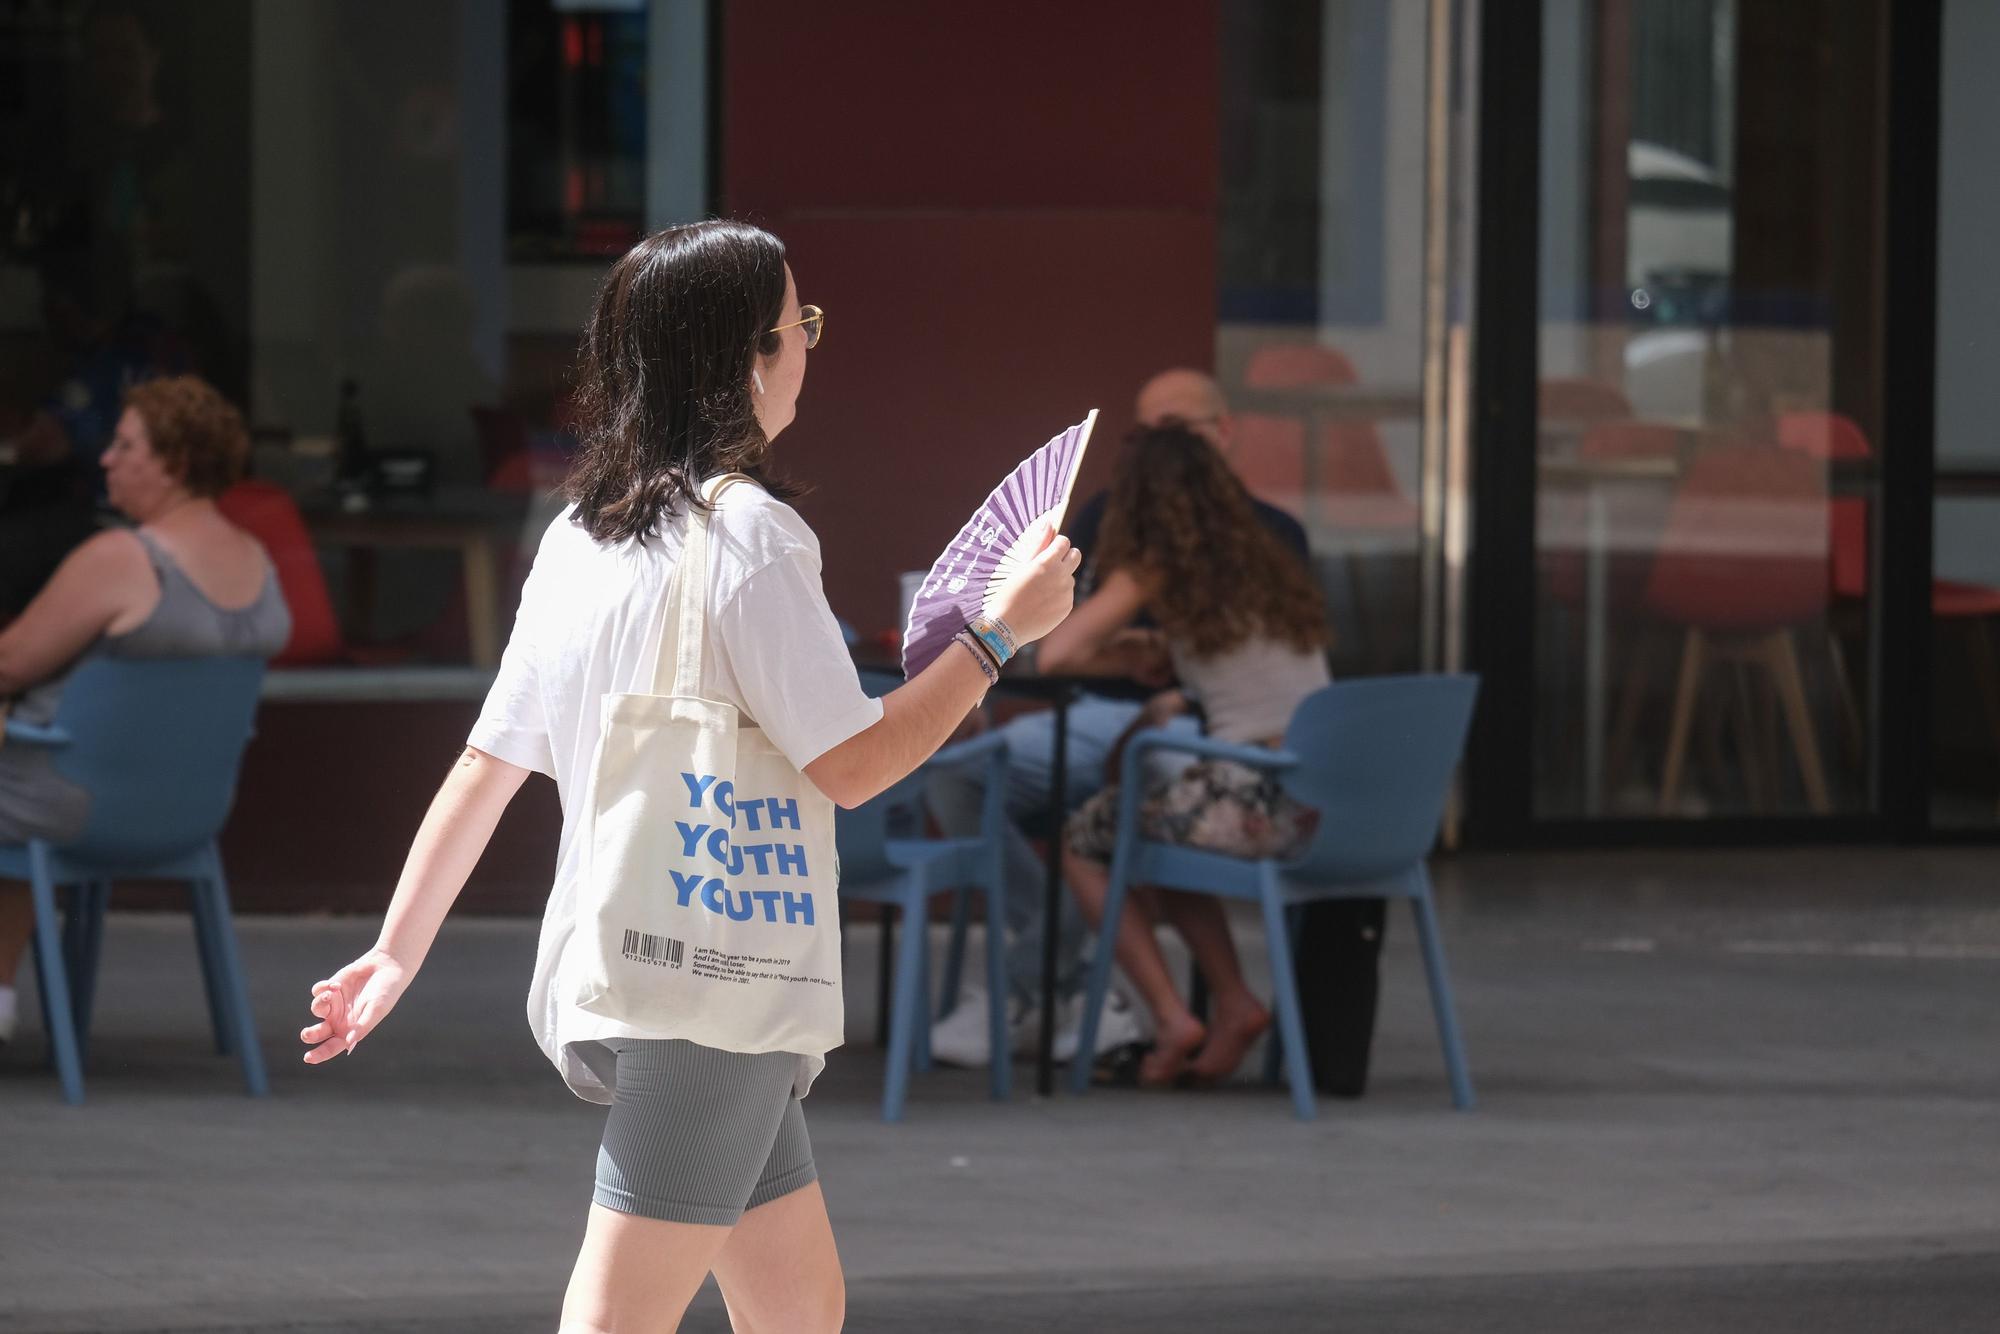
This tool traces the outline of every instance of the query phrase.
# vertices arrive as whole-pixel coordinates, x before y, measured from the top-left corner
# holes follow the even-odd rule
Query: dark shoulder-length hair
[[[1148,608],[1164,632],[1202,658],[1228,651],[1261,634],[1307,652],[1327,646],[1330,636],[1320,597],[1303,563],[1258,516],[1248,491],[1209,441],[1182,426],[1140,430],[1130,437],[1107,505],[1098,564],[1102,571],[1123,567],[1155,581],[1158,589]]]
[[[708,477],[730,470],[748,473],[781,499],[797,495],[797,488],[766,472],[770,445],[755,416],[749,383],[755,355],[775,355],[780,339],[769,331],[780,321],[786,284],[784,244],[766,230],[731,220],[710,220],[661,230],[638,243],[612,266],[597,296],[580,348],[573,416],[581,447],[566,484],[577,522],[597,541],[612,542],[655,535],[662,520],[684,506],[700,507],[699,486]]]

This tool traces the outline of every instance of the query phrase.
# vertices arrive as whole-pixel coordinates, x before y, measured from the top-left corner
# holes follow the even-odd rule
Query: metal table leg
[[[1054,1048],[1056,1009],[1056,979],[1062,891],[1061,866],[1064,821],[1066,816],[1067,711],[1072,697],[1066,691],[1052,702],[1055,711],[1049,811],[1051,826],[1048,842],[1042,934],[1041,1009],[1037,1059],[1037,1092],[1042,1097],[1052,1096],[1054,1085]]]

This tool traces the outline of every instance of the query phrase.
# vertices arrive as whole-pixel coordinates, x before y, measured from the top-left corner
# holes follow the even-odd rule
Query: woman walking
[[[414,976],[509,800],[533,770],[555,778],[565,816],[527,1009],[537,1040],[579,1097],[610,1105],[586,1232],[563,1306],[563,1334],[673,1330],[706,1275],[714,1273],[736,1330],[835,1331],[843,1321],[844,1287],[800,1102],[839,1034],[836,989],[830,1017],[798,1050],[730,1050],[688,1037],[710,1033],[695,1017],[639,1027],[576,1003],[586,922],[579,922],[593,763],[604,734],[605,696],[647,691],[658,670],[680,555],[692,532],[705,560],[702,696],[734,706],[824,798],[851,809],[902,779],[936,751],[983,696],[998,664],[973,635],[883,701],[865,696],[821,587],[819,543],[786,499],[795,493],[769,470],[771,442],[793,421],[809,350],[820,341],[825,314],[800,303],[781,242],[745,224],[715,220],[666,230],[643,241],[610,269],[583,339],[578,406],[583,447],[567,487],[572,504],[543,538],[502,663],[479,720],[419,829],[375,947],[313,989],[308,1063],[352,1051],[384,1020]],[[1041,638],[1070,610],[1076,556],[1065,539],[1050,535],[1033,564],[1003,590],[993,610],[1019,644]],[[804,926],[832,933],[837,915],[825,911]]]

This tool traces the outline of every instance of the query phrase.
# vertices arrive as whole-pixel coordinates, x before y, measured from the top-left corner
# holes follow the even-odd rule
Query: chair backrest
[[[248,480],[235,484],[216,499],[217,508],[231,522],[255,536],[270,557],[293,624],[285,647],[271,662],[280,667],[337,661],[344,653],[342,638],[315,548],[295,501],[283,488],[266,481]]]
[[[1298,801],[1319,810],[1319,822],[1309,846],[1291,868],[1306,877],[1343,881],[1367,880],[1400,871],[1424,859],[1436,839],[1452,777],[1462,754],[1478,689],[1478,678],[1469,674],[1368,678],[1336,683],[1312,693],[1299,705],[1286,732],[1286,747],[1303,761],[1285,776],[1285,787]]]
[[[1359,382],[1357,372],[1348,357],[1337,349],[1319,343],[1292,343],[1265,343],[1252,353],[1245,366],[1243,381],[1247,388],[1284,388],[1318,384],[1348,385]]]
[[[1824,614],[1829,598],[1829,512],[1825,462],[1805,454],[1765,444],[1730,444],[1709,449],[1695,457],[1675,494],[1645,595],[1648,607],[1673,623],[1722,631],[1751,632],[1776,630],[1814,621]]]
[[[891,840],[922,837],[924,778],[914,774],[856,809],[836,809],[836,849],[842,881],[860,884],[887,876],[896,870],[886,855]]]
[[[1778,442],[1786,448],[1825,460],[1857,461],[1870,459],[1873,452],[1866,435],[1857,423],[1843,414],[1815,410],[1786,412],[1778,415],[1775,425]]]
[[[163,861],[200,848],[219,833],[231,808],[240,759],[252,732],[265,665],[260,658],[224,657],[129,659],[94,654],[84,659],[65,681],[54,722],[71,740],[54,754],[57,771],[90,794],[90,810],[83,834],[63,850],[79,860],[128,867]]]
[[[1780,445],[1823,460],[1849,462],[1868,461],[1874,453],[1861,427],[1846,415],[1823,411],[1796,411],[1779,414],[1775,424]],[[1832,549],[1831,584],[1836,595],[1851,598],[1865,597],[1868,587],[1869,501],[1858,496],[1839,496],[1830,501],[1829,530]]]
[[[836,809],[836,850],[842,879],[858,884],[884,877],[895,870],[887,858],[887,843],[901,832],[901,825],[909,821],[914,810],[921,815],[922,780],[914,775],[854,810]],[[863,670],[858,675],[864,692],[878,699],[902,684],[901,679],[889,673]]]

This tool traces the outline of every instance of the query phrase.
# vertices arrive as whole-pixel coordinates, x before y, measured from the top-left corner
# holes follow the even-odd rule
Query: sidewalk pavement
[[[1806,1331],[2000,1329],[2000,856],[1989,849],[1468,857],[1439,864],[1445,925],[1481,1107],[1451,1111],[1406,916],[1392,916],[1373,1086],[1362,1102],[1323,1101],[1319,1122],[1294,1123],[1281,1091],[1246,1082],[1206,1094],[1105,1091],[1038,1102],[1023,1064],[1011,1104],[986,1101],[983,1071],[918,1076],[902,1126],[877,1121],[882,1059],[871,1045],[875,931],[857,928],[849,943],[850,1046],[834,1054],[807,1112],[850,1283],[850,1330]],[[268,1102],[242,1098],[234,1066],[211,1053],[186,917],[113,916],[84,1108],[62,1105],[32,1015],[0,1064],[0,1331],[358,1331],[439,1334],[550,1331],[581,1231],[602,1111],[572,1099],[530,1041],[522,1014],[535,924],[516,920],[454,920],[404,1004],[357,1056],[308,1069],[294,1055],[307,986],[369,943],[372,921],[257,918],[239,923],[274,1086]],[[712,1287],[684,1327],[727,1328]]]

